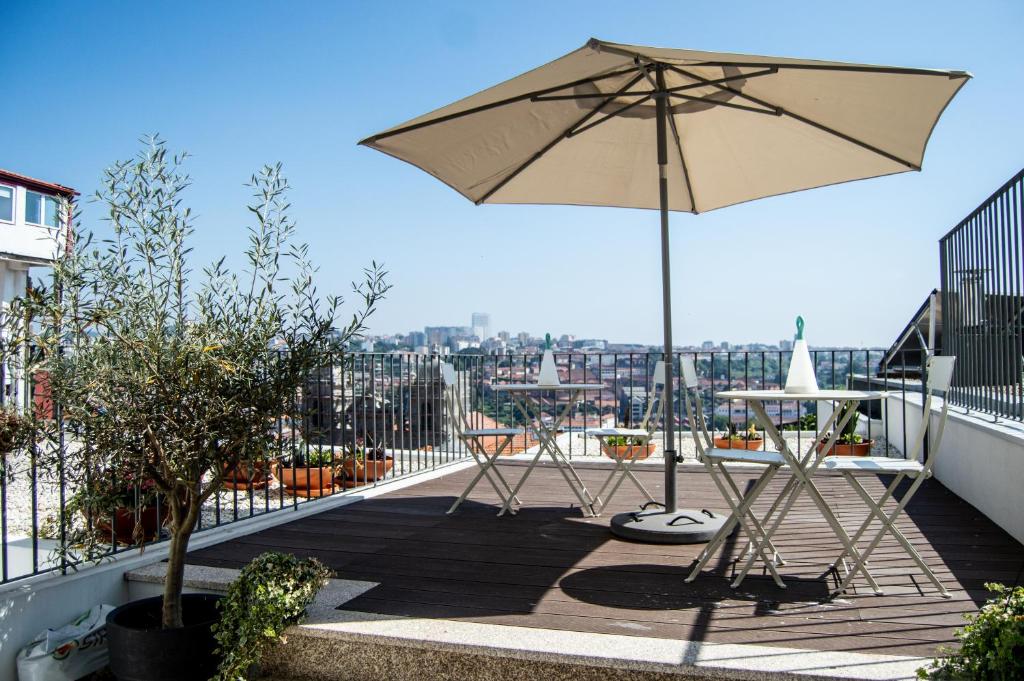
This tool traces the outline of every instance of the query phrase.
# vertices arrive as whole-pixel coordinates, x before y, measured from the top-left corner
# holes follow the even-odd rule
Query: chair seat
[[[645,429],[631,428],[600,428],[598,429],[588,429],[587,433],[592,436],[600,438],[619,436],[628,437],[648,437],[652,434]]]
[[[525,429],[509,428],[495,428],[491,429],[472,429],[463,431],[462,435],[465,437],[481,437],[496,436],[496,437],[521,435],[525,433]]]
[[[847,472],[884,473],[898,474],[903,473],[912,477],[923,470],[923,466],[919,462],[910,460],[884,457],[865,457],[829,456],[823,459],[820,467],[825,470]]]
[[[747,450],[739,449],[717,448],[710,448],[705,451],[705,457],[711,460],[718,461],[728,461],[763,464],[770,465],[785,465],[786,461],[782,454],[777,451]]]

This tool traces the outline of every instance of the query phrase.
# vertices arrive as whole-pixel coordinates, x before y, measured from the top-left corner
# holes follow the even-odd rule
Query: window
[[[4,185],[0,185],[0,221],[5,222],[14,222],[14,187]]]
[[[30,191],[26,191],[25,222],[29,224],[38,225],[44,225],[55,228],[58,226],[58,201],[53,197]]]

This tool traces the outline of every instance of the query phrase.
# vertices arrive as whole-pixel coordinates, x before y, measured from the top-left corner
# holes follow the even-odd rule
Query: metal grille
[[[1024,401],[1022,393],[1022,370],[1024,307],[1024,273],[1022,261],[1021,216],[1024,174],[1024,169],[991,196],[940,240],[943,327],[942,336],[942,354],[957,356],[957,370],[949,397],[953,404],[1001,417],[1019,420],[1024,419]]]

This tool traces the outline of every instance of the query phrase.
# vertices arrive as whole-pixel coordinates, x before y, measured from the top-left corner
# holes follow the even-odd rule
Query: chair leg
[[[917,478],[892,512],[886,515],[881,507],[852,475],[846,474],[847,479],[868,506],[872,516],[878,517],[882,526],[864,551],[857,559],[853,567],[842,582],[831,594],[835,595],[847,590],[859,569],[867,573],[865,568],[867,560],[887,533],[891,534],[901,545],[909,556],[938,590],[943,598],[951,598],[950,594],[899,529],[895,526],[895,522],[923,480],[924,475]]]

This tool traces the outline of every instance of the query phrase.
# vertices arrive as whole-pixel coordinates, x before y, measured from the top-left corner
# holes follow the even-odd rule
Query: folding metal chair
[[[459,497],[448,510],[447,514],[452,514],[468,496],[482,478],[486,478],[500,498],[504,507],[522,503],[514,495],[512,489],[495,464],[516,436],[525,435],[525,430],[516,428],[473,428],[468,420],[458,387],[455,369],[450,363],[441,363],[441,372],[444,383],[444,398],[457,438],[464,443],[480,469]],[[484,440],[488,438],[494,438],[496,445],[492,453],[488,453]]]
[[[662,396],[665,386],[665,366],[663,361],[658,361],[654,367],[646,410],[639,428],[604,428],[588,430],[588,434],[598,439],[605,452],[611,455],[615,462],[615,467],[595,496],[594,513],[599,516],[619,488],[624,480],[630,479],[646,498],[648,504],[657,504],[654,498],[636,477],[631,469],[638,459],[636,453],[645,451],[653,438],[662,414]],[[621,454],[615,449],[607,446],[607,440],[614,437],[624,437],[633,442]],[[610,486],[607,497],[603,497],[605,490]]]
[[[767,523],[776,509],[776,504],[761,522],[751,508],[754,502],[786,461],[780,452],[755,450],[714,448],[712,436],[707,428],[694,361],[688,357],[681,357],[681,366],[685,386],[684,399],[688,419],[696,447],[698,460],[702,462],[732,511],[732,515],[700,553],[696,564],[685,580],[688,584],[695,580],[711,557],[738,524],[747,536],[748,540],[744,555],[754,552],[766,565],[777,585],[786,588],[775,566],[785,564],[781,556],[770,540],[764,541],[765,533],[762,523]],[[739,462],[766,466],[751,489],[745,495],[738,487],[725,464],[729,462]]]
[[[827,456],[822,462],[822,470],[840,472],[869,508],[870,514],[852,538],[853,544],[857,542],[876,518],[881,523],[881,527],[867,546],[856,559],[852,568],[846,563],[850,552],[844,551],[833,565],[833,569],[843,568],[845,576],[839,586],[831,592],[834,597],[849,587],[858,571],[866,570],[868,558],[886,535],[891,534],[945,599],[951,596],[913,546],[894,523],[927,477],[931,477],[948,413],[948,400],[944,398],[928,460],[922,463],[918,460],[930,431],[932,399],[935,392],[946,393],[950,385],[957,358],[949,356],[929,357],[926,366],[927,381],[921,427],[914,441],[910,456],[904,459],[881,457],[851,457]],[[878,500],[874,500],[856,478],[855,474],[889,474],[895,477]],[[905,477],[914,480],[895,506],[887,515],[883,508]],[[883,593],[879,588],[876,593]]]

